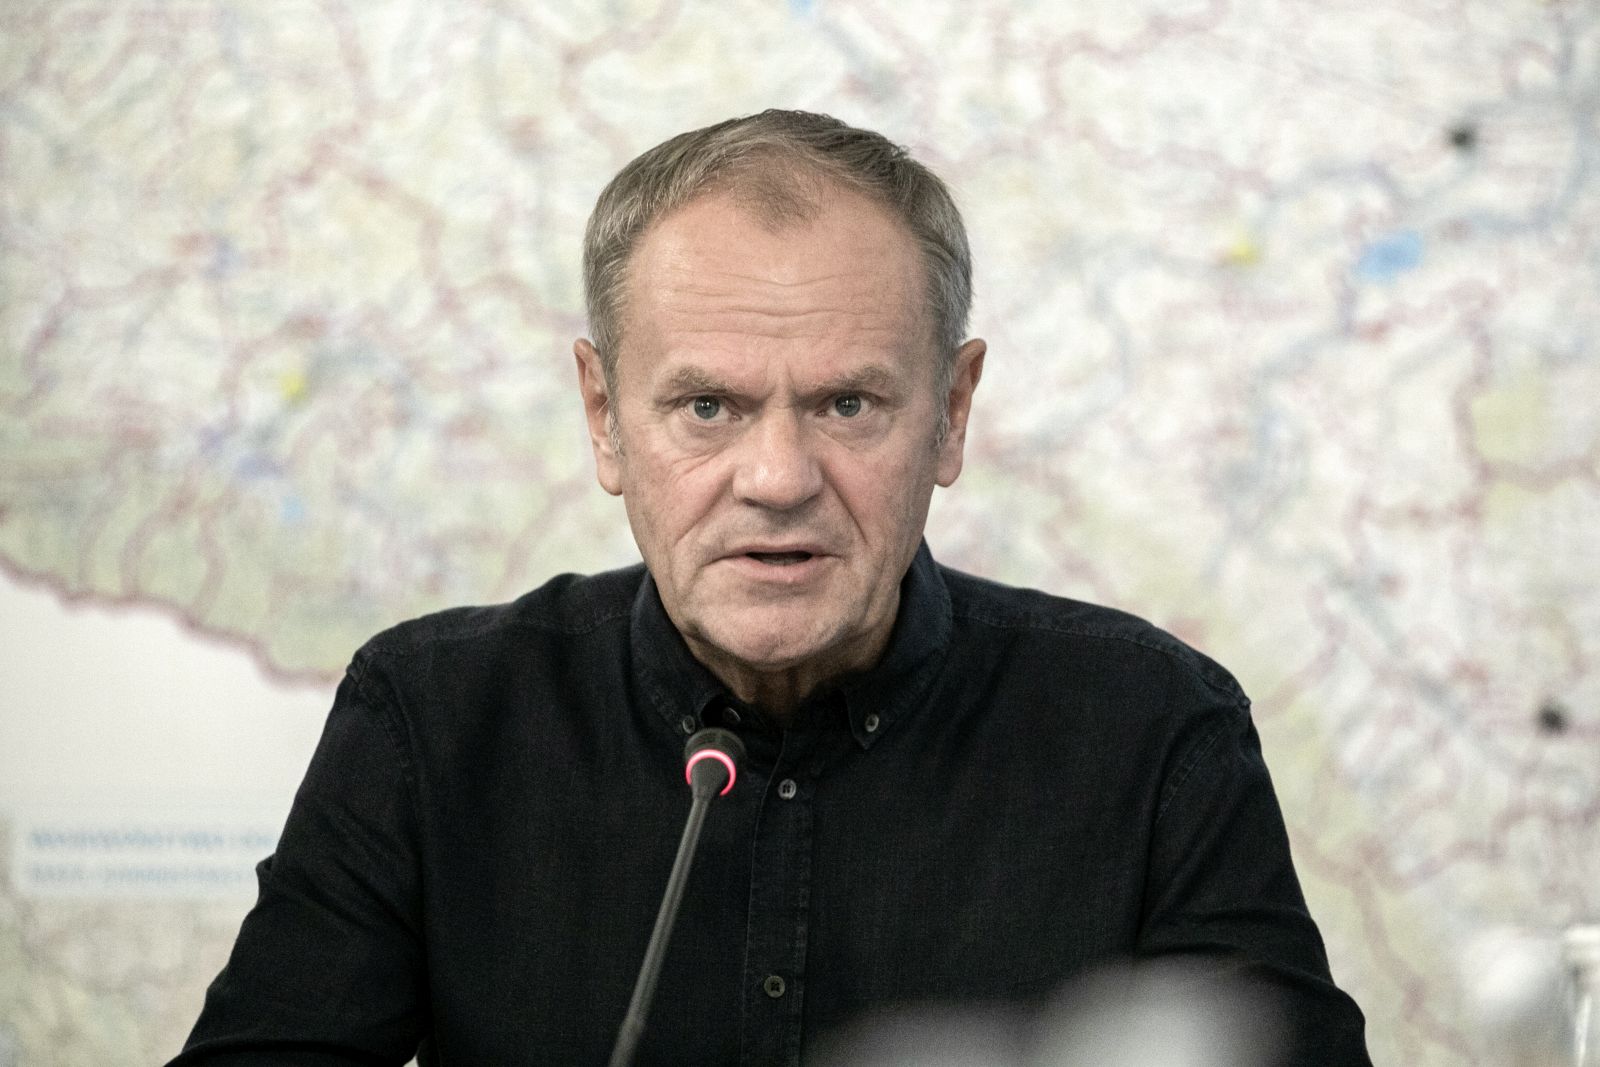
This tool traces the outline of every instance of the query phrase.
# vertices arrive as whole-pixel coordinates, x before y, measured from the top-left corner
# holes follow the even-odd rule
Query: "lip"
[[[751,554],[770,554],[805,553],[814,557],[828,555],[820,545],[809,543],[753,542],[736,546],[729,551],[725,558],[745,557]]]
[[[718,562],[725,564],[747,580],[784,585],[802,584],[816,577],[834,558],[814,544],[755,543],[741,546],[722,557]],[[810,558],[797,562],[785,564],[768,563],[754,558],[750,553],[767,554],[779,554],[806,552]]]

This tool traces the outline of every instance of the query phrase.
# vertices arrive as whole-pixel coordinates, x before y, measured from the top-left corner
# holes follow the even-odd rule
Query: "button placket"
[[[815,758],[815,740],[802,732],[785,734],[762,795],[751,857],[751,887],[745,962],[746,1013],[741,1029],[741,1064],[797,1067],[802,1023],[811,884],[812,817],[799,785],[809,761]]]

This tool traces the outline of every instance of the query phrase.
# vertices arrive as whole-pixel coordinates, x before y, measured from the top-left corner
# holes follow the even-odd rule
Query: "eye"
[[[862,408],[862,400],[860,396],[855,394],[841,394],[834,399],[833,406],[835,413],[841,417],[850,418],[859,414]]]
[[[694,398],[691,405],[694,415],[699,419],[708,421],[717,417],[722,408],[722,403],[719,399],[709,396],[700,396]]]

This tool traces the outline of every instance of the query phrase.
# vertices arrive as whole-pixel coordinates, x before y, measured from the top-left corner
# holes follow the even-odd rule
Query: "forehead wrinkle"
[[[735,334],[753,325],[770,324],[793,324],[804,327],[820,321],[823,329],[805,332],[862,334],[881,333],[899,336],[907,332],[903,316],[887,316],[875,310],[846,310],[823,308],[778,309],[762,305],[730,304],[714,309],[713,313],[723,320],[713,323],[704,321],[707,315],[706,309],[688,308],[663,308],[662,312],[667,319],[684,318],[686,323],[674,323],[675,332],[693,335]]]
[[[687,291],[716,292],[716,287],[700,284],[706,280],[724,279],[737,283],[750,283],[782,289],[794,289],[837,282],[846,285],[854,285],[867,278],[875,280],[882,278],[900,279],[904,273],[887,264],[867,264],[856,261],[835,269],[803,274],[796,269],[780,274],[773,271],[746,271],[723,266],[710,266],[685,261],[661,264],[659,273],[665,276],[684,279],[677,285]],[[804,262],[785,266],[807,267],[821,265]]]
[[[813,340],[831,352],[921,350],[932,339],[933,321],[925,302],[924,263],[901,226],[877,210],[841,229],[829,212],[776,228],[761,226],[763,237],[747,237],[751,216],[742,205],[729,206],[714,194],[658,221],[643,238],[628,264],[622,303],[629,333],[638,331],[644,343],[662,355],[692,356],[695,346],[714,345],[719,351],[784,356],[770,345]]]
[[[814,291],[823,282],[774,283],[761,293],[751,293],[750,287],[724,288],[699,284],[662,286],[654,289],[647,301],[669,326],[687,332],[732,332],[752,327],[764,333],[775,323],[792,323],[802,328],[817,320],[829,321],[833,330],[905,334],[913,331],[919,308],[911,301],[903,298],[890,301],[861,300],[861,286],[841,277],[834,300]],[[726,317],[724,321],[706,322],[715,317]]]
[[[780,317],[804,318],[819,315],[841,315],[858,320],[884,319],[903,325],[913,316],[914,308],[901,289],[885,289],[870,278],[839,275],[821,279],[801,281],[775,281],[753,278],[740,285],[723,287],[701,281],[657,286],[650,301],[667,314],[747,314],[765,318]]]

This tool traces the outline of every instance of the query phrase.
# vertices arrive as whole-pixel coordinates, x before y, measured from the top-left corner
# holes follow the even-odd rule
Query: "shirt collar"
[[[686,735],[705,725],[722,725],[707,714],[712,705],[726,701],[730,695],[727,687],[693,656],[665,610],[652,575],[646,569],[631,610],[630,631],[633,673],[645,701],[675,729]]]
[[[953,628],[950,595],[924,540],[901,583],[899,610],[884,655],[873,668],[844,678],[811,698],[811,702],[842,696],[852,735],[860,746],[867,749],[922,702],[948,646]],[[685,734],[704,725],[724,725],[720,709],[741,706],[722,682],[694,657],[664,609],[653,577],[646,570],[632,608],[630,625],[634,675],[644,700],[675,730]],[[796,722],[807,721],[803,708]]]

